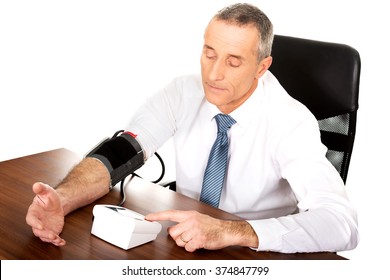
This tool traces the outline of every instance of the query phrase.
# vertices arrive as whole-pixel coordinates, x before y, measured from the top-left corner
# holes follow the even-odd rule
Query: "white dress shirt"
[[[339,174],[325,156],[326,148],[320,141],[320,135],[317,121],[305,106],[289,96],[271,72],[267,71],[259,81],[257,89],[246,102],[230,114],[237,122],[229,131],[229,160],[226,177],[226,184],[223,188],[219,208],[244,218],[251,224],[259,239],[259,247],[253,249],[286,252],[341,251],[352,249],[358,244],[357,220],[355,211],[348,200],[344,185]],[[185,76],[176,79],[162,90],[154,95],[136,112],[127,129],[136,134],[144,150],[147,159],[170,137],[174,137],[177,192],[199,200],[203,178],[209,154],[217,133],[217,128],[214,118],[220,111],[205,99],[201,78],[197,76]]]

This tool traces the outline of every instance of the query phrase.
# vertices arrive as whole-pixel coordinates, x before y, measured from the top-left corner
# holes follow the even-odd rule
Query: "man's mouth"
[[[219,86],[212,83],[206,82],[206,85],[211,91],[216,92],[220,92],[225,91],[225,88]]]

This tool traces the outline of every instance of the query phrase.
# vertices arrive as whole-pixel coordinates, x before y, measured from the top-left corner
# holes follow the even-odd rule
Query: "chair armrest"
[[[170,190],[175,191],[176,191],[176,181],[169,181],[167,182],[163,182],[158,184],[163,187],[168,187]]]

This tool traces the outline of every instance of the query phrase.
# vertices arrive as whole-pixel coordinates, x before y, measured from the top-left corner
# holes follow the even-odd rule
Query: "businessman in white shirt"
[[[355,210],[348,199],[343,182],[337,171],[325,157],[326,149],[321,142],[317,121],[304,105],[291,98],[268,69],[272,62],[271,54],[273,35],[272,24],[264,13],[256,7],[248,4],[237,4],[222,9],[212,18],[205,31],[201,60],[201,75],[184,76],[175,79],[163,89],[148,99],[134,114],[126,130],[135,135],[142,148],[145,160],[152,156],[157,149],[173,136],[175,146],[177,192],[202,201],[202,186],[210,152],[217,135],[216,116],[221,114],[235,120],[227,132],[228,140],[227,166],[217,207],[241,217],[241,221],[220,220],[199,212],[170,209],[159,213],[147,214],[146,219],[154,221],[169,220],[177,223],[168,230],[177,245],[191,252],[201,248],[212,250],[235,245],[244,246],[260,251],[295,252],[342,251],[356,248],[358,241],[357,219]],[[34,233],[43,241],[61,246],[66,244],[60,236],[66,215],[76,209],[92,202],[108,193],[110,188],[110,174],[101,162],[93,158],[85,158],[73,169],[55,189],[43,183],[35,183],[32,188],[36,195],[28,211],[26,218]]]

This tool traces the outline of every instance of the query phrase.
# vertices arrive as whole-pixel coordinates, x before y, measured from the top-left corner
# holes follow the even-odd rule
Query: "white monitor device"
[[[112,205],[95,205],[93,209],[93,214],[94,218],[91,233],[96,236],[114,245],[126,250],[143,244],[155,240],[162,227],[160,223],[148,221],[144,219],[144,216],[136,212],[123,207]]]

